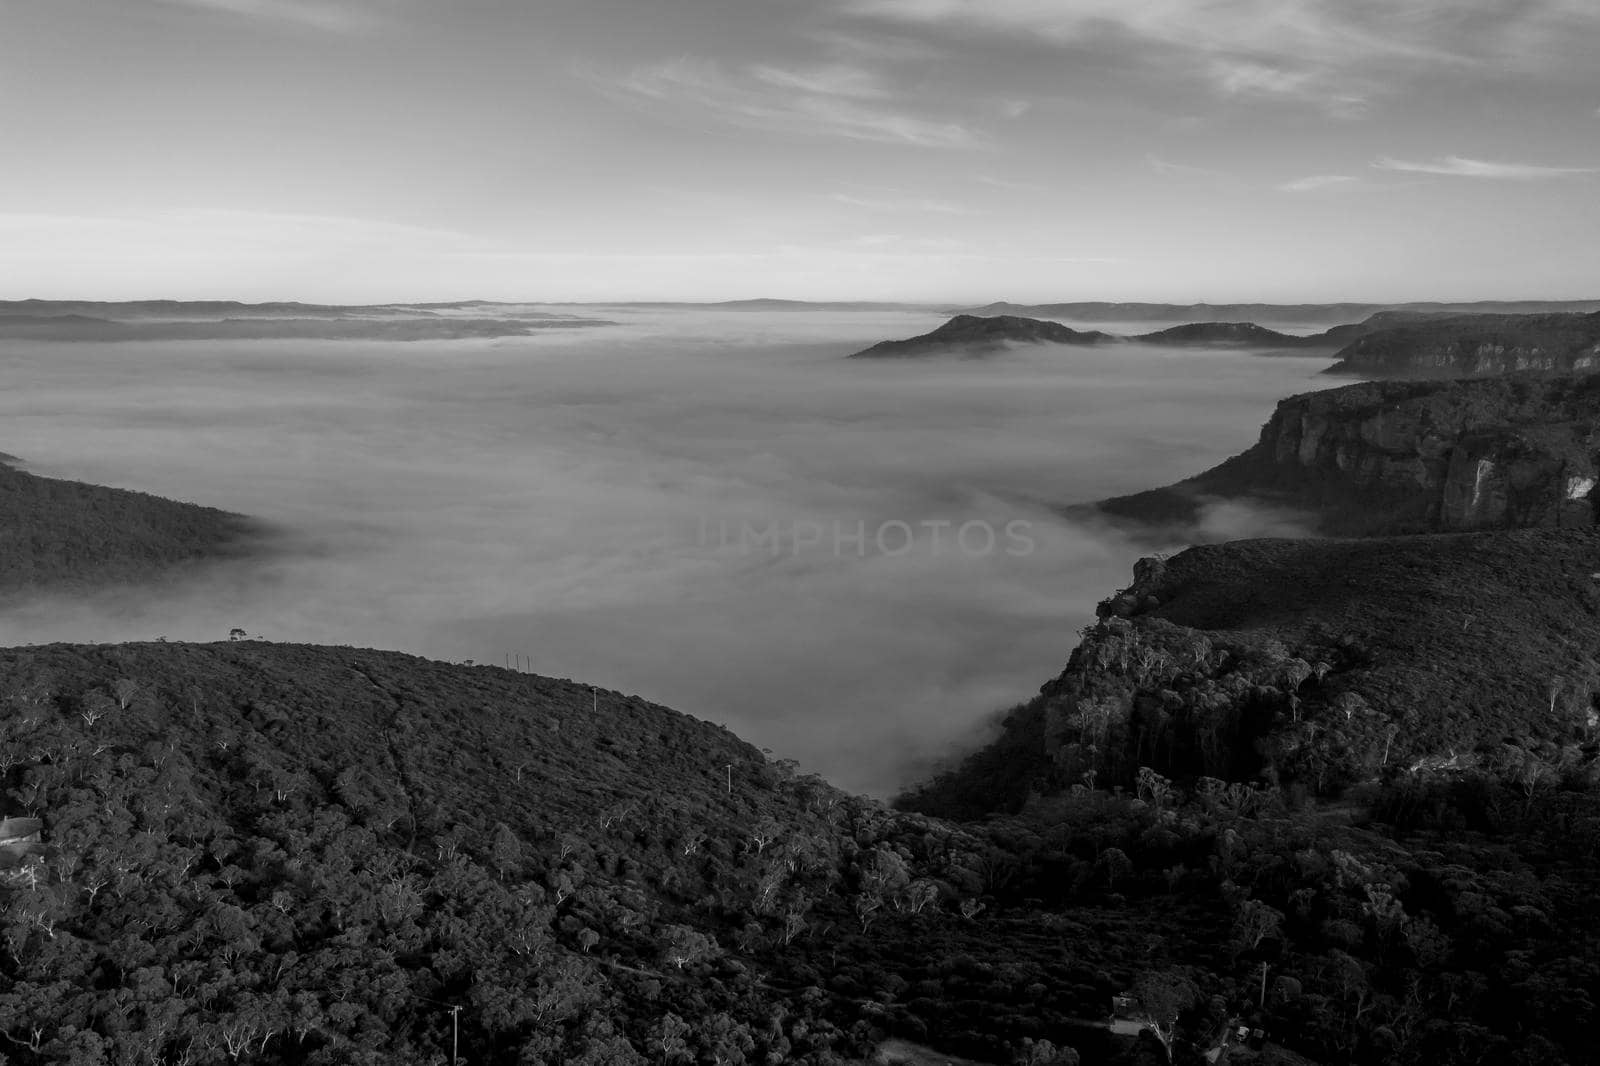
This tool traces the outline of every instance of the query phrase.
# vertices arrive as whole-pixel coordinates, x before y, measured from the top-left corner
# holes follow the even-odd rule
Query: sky
[[[450,0],[0,0],[0,298],[233,298],[349,302],[475,298],[550,301],[741,299],[1290,301],[1600,297],[1600,5],[1591,0]]]

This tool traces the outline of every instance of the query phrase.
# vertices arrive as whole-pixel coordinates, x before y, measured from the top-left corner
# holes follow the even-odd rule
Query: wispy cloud
[[[248,18],[289,23],[327,31],[346,32],[368,27],[376,22],[376,14],[369,5],[340,0],[157,0],[163,4],[210,11]]]
[[[990,175],[977,175],[972,179],[981,184],[997,189],[1009,192],[1015,192],[1038,193],[1048,191],[1047,186],[1038,183],[997,177]]]
[[[848,97],[862,99],[885,99],[892,95],[883,78],[875,72],[858,67],[838,64],[806,68],[790,69],[764,65],[754,65],[749,68],[750,74],[761,82],[783,89],[816,95]]]
[[[1311,103],[1334,117],[1357,118],[1366,113],[1370,88],[1357,89],[1330,76],[1327,72],[1308,69],[1289,69],[1283,65],[1219,57],[1211,59],[1206,67],[1206,73],[1217,92],[1224,96],[1282,100]]]
[[[1456,156],[1449,156],[1433,160],[1411,161],[1382,157],[1370,164],[1373,168],[1382,170],[1499,180],[1542,180],[1600,173],[1600,167],[1563,167],[1479,160]]]
[[[1195,178],[1202,178],[1214,181],[1233,181],[1233,176],[1221,170],[1195,165],[1170,161],[1152,154],[1146,157],[1148,165],[1157,174]]]
[[[848,194],[837,193],[830,196],[834,201],[851,206],[875,211],[944,214],[971,214],[970,210],[959,204],[939,199],[916,197],[860,197]]]
[[[872,250],[900,250],[912,252],[958,252],[971,248],[967,242],[951,238],[909,237],[898,234],[869,234],[846,239],[842,243],[843,247]]]
[[[923,118],[893,104],[890,88],[873,75],[837,67],[794,70],[759,65],[733,74],[712,61],[681,59],[635,70],[621,81],[621,88],[632,96],[696,105],[729,122],[761,129],[930,148],[977,148],[984,140],[964,124]]]
[[[1301,101],[1343,118],[1362,114],[1369,100],[1424,71],[1441,67],[1470,70],[1488,60],[1503,68],[1546,74],[1563,68],[1557,57],[1576,60],[1600,38],[1600,6],[1586,0],[1391,0],[1359,2],[1348,0],[912,0],[834,0],[838,10],[865,20],[1023,35],[1071,46],[1157,48],[1222,95]]]
[[[1313,78],[1311,72],[1287,70],[1265,63],[1217,58],[1210,63],[1210,74],[1220,90],[1231,95],[1299,95]]]
[[[1358,180],[1352,176],[1336,174],[1324,174],[1307,176],[1284,183],[1276,187],[1281,191],[1294,192],[1308,192],[1351,184]]]

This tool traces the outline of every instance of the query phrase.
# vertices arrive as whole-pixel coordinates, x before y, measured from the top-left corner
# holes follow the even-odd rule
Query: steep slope
[[[1391,768],[1447,760],[1460,767],[1554,758],[1560,746],[1595,740],[1600,661],[1600,529],[1522,531],[1337,541],[1258,540],[1195,547],[1167,560],[1143,560],[1130,587],[1106,602],[1062,673],[1008,719],[1002,739],[908,801],[909,807],[943,815],[969,815],[1035,791],[1061,791],[1084,779],[1132,785],[1141,765],[1180,779],[1267,780],[1316,792],[1333,791]]]
[[[1600,312],[1513,315],[1487,314],[1405,320],[1365,333],[1337,353],[1340,361],[1326,373],[1376,378],[1463,377],[1502,374],[1514,371],[1565,372],[1600,368]]]
[[[1600,467],[1600,377],[1519,377],[1460,381],[1367,383],[1291,397],[1281,402],[1251,449],[1198,476],[1169,487],[1103,501],[1088,510],[1116,521],[1181,533],[1192,528],[1209,500],[1252,500],[1307,511],[1323,532],[1341,535],[1592,524],[1595,520],[1597,471]]]
[[[905,358],[956,354],[970,356],[988,354],[1018,344],[1038,344],[1091,345],[1116,340],[1112,336],[1096,331],[1078,331],[1054,322],[1011,316],[980,317],[971,315],[958,315],[930,333],[903,340],[884,341],[852,354],[849,358]]]
[[[209,559],[231,557],[254,550],[265,531],[257,523],[238,515],[142,493],[37,476],[10,466],[0,455],[0,592],[31,588],[81,588],[110,583],[133,583],[155,578],[179,566]]]
[[[1219,1030],[1247,1024],[1319,1063],[1592,1063],[1600,931],[1592,900],[1600,885],[1600,568],[1600,532],[1532,530],[1349,541],[1242,541],[1140,562],[1132,587],[1103,604],[1062,674],[1007,717],[998,741],[898,802],[900,807],[946,817],[983,818],[1016,842],[1026,890],[1048,897],[1053,885],[1101,883],[1126,899],[1127,913],[1158,914],[1200,896],[1225,902],[1228,948],[1194,967],[1136,968],[1125,1014],[1190,1034],[1168,1057],[1157,1050],[1142,1062],[1201,1061]],[[1269,1045],[1259,1056],[1241,1048],[1226,1061],[1303,1061]]]

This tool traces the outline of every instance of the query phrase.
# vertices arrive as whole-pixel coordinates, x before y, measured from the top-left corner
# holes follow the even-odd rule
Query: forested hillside
[[[112,583],[129,583],[156,579],[180,564],[246,553],[264,532],[255,522],[238,515],[142,493],[34,475],[10,466],[0,456],[0,592],[32,588],[85,588]]]
[[[5,811],[44,819],[45,861],[13,866],[4,892],[6,951],[0,955],[0,1015],[9,1063],[189,1062],[430,1063],[443,1061],[457,1035],[471,1061],[505,1063],[849,1062],[892,1033],[1007,1061],[1026,1039],[1104,1036],[1067,1019],[1102,1015],[1127,946],[1159,927],[1181,945],[1192,909],[1151,924],[1086,910],[1069,918],[996,895],[1018,881],[1018,861],[983,833],[889,811],[800,775],[720,728],[634,698],[491,667],[455,666],[370,650],[244,643],[48,646],[0,652]],[[1098,935],[1063,935],[1085,921],[1104,922]]]
[[[632,697],[491,667],[443,664],[381,651],[243,642],[41,647],[0,651],[0,747],[5,813],[43,819],[42,855],[7,852],[0,985],[6,1063],[442,1063],[452,1052],[482,1063],[836,1063],[858,1061],[885,1037],[905,1037],[987,1063],[1051,1064],[1195,1061],[1229,1022],[1263,1026],[1277,1061],[1441,1063],[1587,1061],[1599,946],[1590,912],[1599,819],[1586,746],[1534,777],[1507,776],[1499,763],[1385,769],[1358,799],[1327,812],[1289,786],[1155,771],[1088,773],[1060,793],[1041,779],[1007,814],[962,825],[844,795],[709,724]],[[1103,1025],[1112,993],[1134,989],[1139,1039],[1112,1037]]]

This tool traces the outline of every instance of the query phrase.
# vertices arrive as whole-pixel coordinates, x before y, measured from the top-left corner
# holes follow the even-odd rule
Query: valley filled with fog
[[[595,308],[612,325],[510,338],[399,343],[301,340],[10,344],[1,352],[0,447],[39,474],[131,488],[256,516],[280,531],[270,558],[213,567],[169,588],[11,602],[0,608],[0,643],[224,638],[235,625],[262,639],[371,646],[498,665],[517,655],[535,671],[639,694],[726,726],[844,787],[884,795],[982,737],[995,712],[1028,697],[1061,668],[1095,602],[1127,582],[1132,561],[1148,550],[1063,519],[1051,508],[1156,486],[1196,472],[1248,446],[1280,397],[1325,386],[1326,358],[1139,346],[1023,348],[978,360],[861,362],[841,358],[875,341],[932,330],[944,316],[901,311],[779,312]],[[1295,531],[1281,519],[1237,512],[1212,517],[1231,536]]]

